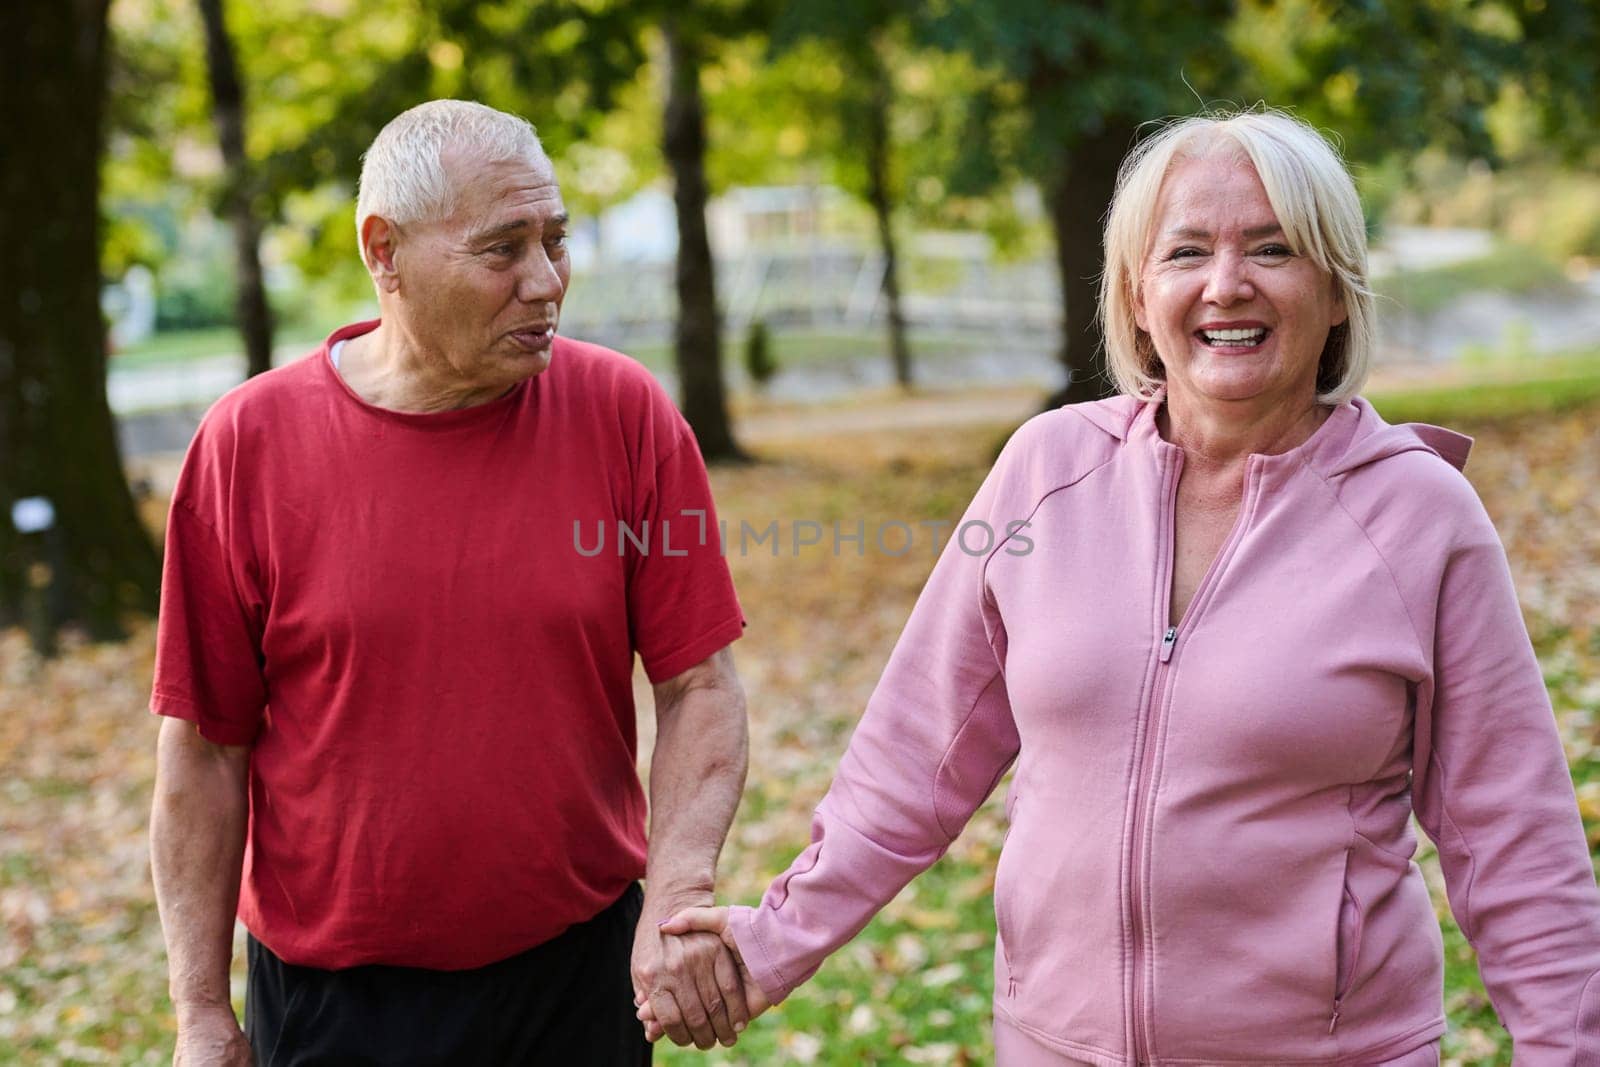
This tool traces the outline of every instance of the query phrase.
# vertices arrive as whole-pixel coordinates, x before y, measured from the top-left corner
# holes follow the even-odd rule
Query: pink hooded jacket
[[[1455,918],[1479,953],[1481,972],[1522,1067],[1600,1063],[1600,898],[1564,754],[1498,537],[1461,468],[1471,440],[1430,426],[1388,426],[1363,399],[1340,404],[1307,442],[1286,454],[1250,456],[1240,517],[1177,627],[1168,623],[1174,505],[1183,454],[1155,429],[1156,403],[1126,397],[1044,413],[1016,432],[965,516],[1001,533],[987,546],[980,526],[950,543],[929,579],[814,820],[812,842],[754,908],[733,908],[733,933],[752,974],[774,1000],[787,995],[947,847],[1015,758],[1008,831],[996,878],[996,1023],[1071,1061],[1099,1064],[1372,1064],[1423,1048],[1443,1033],[1441,933],[1414,855],[1413,812],[1438,847]]]

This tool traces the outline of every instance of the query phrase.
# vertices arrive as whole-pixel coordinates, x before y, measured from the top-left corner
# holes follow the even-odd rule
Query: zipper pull
[[[1334,1004],[1334,1008],[1330,1022],[1329,1035],[1333,1034],[1340,1016],[1342,1000],[1336,1000]]]
[[[1008,998],[1015,998],[1017,984],[1014,976],[1008,976],[1008,990],[1007,994]]]
[[[1171,626],[1165,632],[1162,642],[1159,655],[1160,662],[1164,663],[1170,661],[1177,634],[1177,626]]]

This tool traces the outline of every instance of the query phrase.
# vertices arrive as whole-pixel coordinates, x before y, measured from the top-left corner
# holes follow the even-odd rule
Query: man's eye
[[[517,245],[510,243],[502,243],[490,247],[488,251],[495,255],[506,256],[514,254],[517,250]]]
[[[547,239],[547,243],[550,247],[557,248],[565,248],[568,242],[568,236],[565,234],[559,234]]]

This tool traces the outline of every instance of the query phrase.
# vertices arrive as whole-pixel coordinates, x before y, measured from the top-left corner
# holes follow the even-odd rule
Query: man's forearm
[[[229,973],[247,819],[247,751],[211,745],[192,735],[192,725],[174,720],[163,723],[158,758],[158,769],[151,823],[152,868],[158,907],[168,950],[171,997],[180,1016],[193,1009],[219,1006],[231,1009]]]
[[[743,792],[748,762],[748,731],[742,690],[735,679],[731,684],[686,689],[670,706],[658,710],[658,731],[650,772],[651,828],[647,881],[654,897],[690,894],[709,896],[714,886],[717,859]]]

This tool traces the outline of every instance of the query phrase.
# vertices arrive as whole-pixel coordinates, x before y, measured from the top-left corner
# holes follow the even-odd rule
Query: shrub
[[[744,349],[745,369],[750,379],[758,389],[764,389],[779,369],[772,350],[769,332],[764,320],[757,318],[751,321],[746,334]]]

